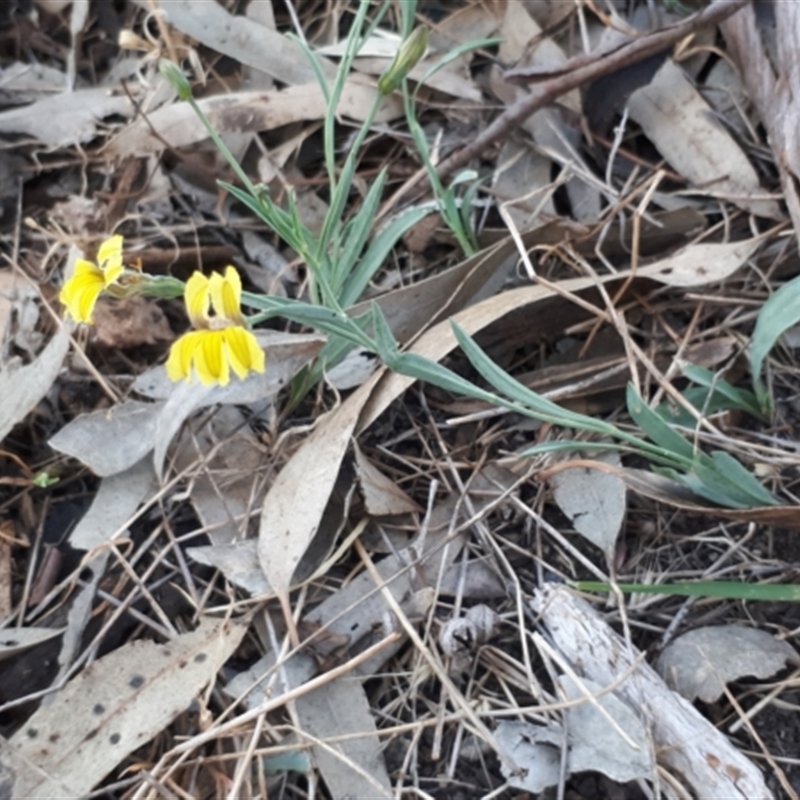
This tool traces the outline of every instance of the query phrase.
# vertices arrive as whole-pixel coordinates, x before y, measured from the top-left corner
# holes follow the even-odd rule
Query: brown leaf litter
[[[498,796],[643,797],[669,796],[798,797],[798,605],[637,594],[582,598],[564,582],[575,579],[644,583],[708,580],[796,584],[800,415],[796,354],[789,337],[771,352],[767,375],[776,410],[769,420],[711,408],[688,434],[696,446],[725,450],[745,464],[784,505],[757,509],[714,509],[628,454],[518,454],[575,434],[410,380],[371,362],[327,378],[291,411],[286,386],[317,356],[324,337],[275,320],[256,331],[268,357],[266,373],[222,387],[172,386],[163,371],[165,352],[185,324],[180,301],[140,299],[99,303],[92,330],[65,324],[55,298],[67,265],[114,232],[124,234],[129,263],[178,279],[234,263],[251,289],[306,298],[303,261],[216,185],[232,176],[188,104],[180,101],[156,69],[159,56],[178,60],[191,75],[197,98],[230,149],[279,205],[294,190],[303,219],[313,227],[329,202],[321,144],[324,97],[298,37],[319,53],[319,70],[332,80],[355,3],[34,0],[1,9],[0,209],[5,262],[0,268],[0,619],[0,782],[4,798],[49,794],[120,797]],[[413,87],[447,51],[479,36],[503,39],[452,59],[419,88],[419,115],[442,179],[470,167],[483,179],[471,214],[481,248],[466,258],[433,212],[404,237],[351,314],[378,304],[402,346],[478,381],[456,346],[452,318],[521,383],[572,410],[626,425],[625,386],[632,381],[647,402],[681,408],[682,362],[698,364],[741,389],[749,386],[746,353],[757,312],[767,297],[798,271],[798,66],[800,11],[796,3],[713,2],[690,16],[656,3],[434,2],[419,3],[415,22],[430,27],[430,51],[410,75]],[[377,224],[431,195],[396,94],[387,98],[360,155],[348,218],[383,165],[389,176]],[[341,164],[398,42],[399,4],[395,4],[356,60],[337,113],[337,158]]]

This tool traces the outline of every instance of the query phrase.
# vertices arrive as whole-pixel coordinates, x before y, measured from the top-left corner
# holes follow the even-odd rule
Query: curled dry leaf
[[[478,604],[469,608],[465,614],[465,618],[471,622],[475,627],[476,639],[477,644],[483,644],[487,642],[495,635],[499,620],[498,614],[492,609],[484,604]]]

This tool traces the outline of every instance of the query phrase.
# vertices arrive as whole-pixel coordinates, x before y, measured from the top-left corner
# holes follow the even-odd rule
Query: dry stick
[[[750,0],[716,0],[710,6],[680,22],[636,39],[611,51],[578,56],[565,62],[559,69],[558,75],[542,83],[530,93],[510,106],[471,142],[442,161],[436,168],[439,178],[444,178],[477,156],[493,143],[508,135],[535,112],[553,103],[560,96],[666,49],[701,27],[719,23],[746,5]],[[377,217],[382,218],[427,177],[427,173],[421,170],[410,179],[388,200]],[[525,69],[505,73],[506,78],[518,83],[525,78]],[[531,75],[530,80],[541,80],[541,67],[538,72]]]

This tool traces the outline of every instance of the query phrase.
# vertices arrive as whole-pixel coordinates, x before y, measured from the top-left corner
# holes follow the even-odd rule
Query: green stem
[[[193,96],[190,96],[188,101],[199,118],[214,143],[240,180],[254,198],[258,199],[260,196],[256,187],[249,178],[218,133],[214,129],[207,117]]]

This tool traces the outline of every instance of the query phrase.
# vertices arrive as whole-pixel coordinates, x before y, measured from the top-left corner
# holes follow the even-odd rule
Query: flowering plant
[[[593,433],[605,440],[598,442],[564,441],[544,444],[528,452],[563,449],[615,449],[636,453],[659,465],[659,469],[703,498],[731,508],[776,504],[776,499],[741,464],[721,450],[708,455],[693,446],[644,403],[631,385],[628,396],[628,413],[652,441],[643,439],[610,423],[567,410],[528,389],[494,364],[458,326],[452,325],[459,344],[477,371],[498,393],[482,389],[442,365],[416,354],[401,351],[378,305],[358,318],[345,313],[358,299],[399,238],[432,210],[430,205],[403,210],[369,241],[387,175],[381,171],[353,216],[345,222],[343,216],[355,175],[357,156],[384,96],[401,86],[413,137],[430,174],[438,207],[467,253],[476,247],[469,230],[469,204],[456,202],[452,186],[446,190],[436,178],[422,130],[414,118],[414,103],[406,84],[407,76],[425,50],[427,34],[410,35],[414,3],[402,3],[407,41],[378,83],[375,100],[340,171],[335,165],[334,119],[345,81],[362,41],[372,33],[387,5],[365,29],[368,0],[362,0],[333,87],[329,87],[314,53],[303,44],[318,74],[327,105],[323,139],[331,202],[318,237],[301,223],[292,193],[288,192],[288,210],[275,204],[264,187],[254,185],[195,102],[188,81],[176,64],[164,63],[162,71],[183,100],[190,103],[243,186],[220,183],[233,197],[241,201],[303,258],[309,271],[309,302],[245,292],[234,267],[207,277],[197,271],[185,282],[149,275],[123,266],[121,235],[112,236],[100,245],[96,262],[81,260],[59,294],[68,314],[79,322],[90,322],[96,301],[103,292],[119,298],[139,293],[171,298],[182,295],[193,329],[173,343],[165,367],[171,380],[191,380],[195,374],[203,384],[228,384],[231,371],[241,379],[265,369],[265,357],[250,328],[276,316],[328,333],[328,341],[316,363],[296,379],[288,405],[296,403],[315,382],[355,344],[377,355],[389,369],[551,424]],[[258,312],[248,317],[242,311],[242,304]]]

